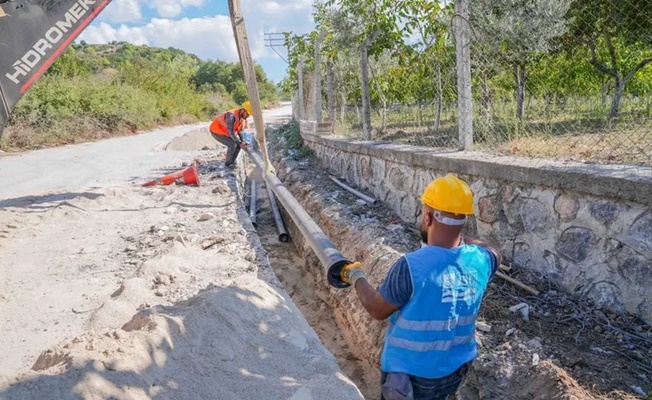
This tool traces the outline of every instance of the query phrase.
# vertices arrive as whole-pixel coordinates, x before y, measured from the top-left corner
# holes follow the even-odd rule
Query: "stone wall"
[[[404,145],[359,141],[316,135],[314,130],[304,129],[302,135],[307,145],[315,151],[322,165],[351,184],[367,191],[392,208],[406,222],[417,224],[420,218],[419,196],[427,184],[435,178],[451,172],[466,180],[474,190],[476,217],[471,220],[469,231],[499,247],[506,258],[519,266],[539,271],[547,275],[567,290],[590,296],[598,303],[620,312],[626,311],[638,315],[648,322],[652,321],[652,170],[640,168],[634,174],[625,167],[562,163],[503,157],[492,157],[481,153],[441,152]]]

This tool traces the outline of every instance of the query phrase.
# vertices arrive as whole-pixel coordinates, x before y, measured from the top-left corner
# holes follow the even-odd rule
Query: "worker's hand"
[[[242,149],[247,149],[249,147],[249,143],[244,141],[240,143],[239,147]]]
[[[366,280],[366,276],[364,272],[362,264],[359,262],[354,262],[347,265],[342,269],[341,273],[341,277],[343,282],[348,283],[355,287],[355,283],[358,279],[365,278]]]

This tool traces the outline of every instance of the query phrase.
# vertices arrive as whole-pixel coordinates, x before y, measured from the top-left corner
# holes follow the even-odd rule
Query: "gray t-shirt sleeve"
[[[390,269],[384,282],[382,283],[379,291],[382,297],[389,303],[400,308],[409,301],[412,295],[413,289],[412,281],[407,260],[402,256]]]

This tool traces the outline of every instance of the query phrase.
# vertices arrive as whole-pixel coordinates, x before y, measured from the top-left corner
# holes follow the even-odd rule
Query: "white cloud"
[[[126,10],[130,10],[128,5],[137,7],[130,12],[140,17],[140,10],[137,6],[137,0],[113,0],[120,3],[120,13],[116,10],[107,18],[91,25],[78,38],[94,44],[123,41],[139,45],[144,44],[157,47],[175,47],[196,55],[203,59],[217,59],[231,62],[239,61],[229,15],[214,15],[195,18],[172,19],[168,18],[155,18],[146,23],[115,26],[107,22],[117,22],[115,15],[121,15],[121,22],[134,22],[127,18]],[[252,55],[255,60],[279,58],[271,49],[265,47],[264,32],[283,32],[290,31],[296,34],[308,33],[315,27],[311,16],[312,8],[312,0],[242,0],[243,9]],[[186,7],[201,7],[205,0],[147,0],[146,4],[157,9],[158,14],[170,16],[177,15]],[[284,48],[276,49],[285,56]],[[281,72],[277,71],[274,75],[279,76]]]
[[[195,54],[204,59],[220,59],[228,61],[236,61],[238,57],[233,36],[230,19],[226,16],[218,15],[213,17],[195,18],[184,18],[179,20],[163,19],[152,19],[147,25],[131,27],[123,25],[116,28],[106,23],[88,27],[80,36],[78,40],[84,40],[88,43],[107,43],[113,41],[124,41],[138,45],[145,44],[150,46],[167,48],[171,46]]]
[[[201,7],[205,4],[203,0],[151,0],[149,3],[149,7],[156,10],[159,16],[167,18],[175,17],[182,13],[183,9],[189,7]]]
[[[113,23],[136,22],[142,20],[142,15],[140,6],[137,0],[114,0],[109,3],[105,9],[98,17],[99,20]]]

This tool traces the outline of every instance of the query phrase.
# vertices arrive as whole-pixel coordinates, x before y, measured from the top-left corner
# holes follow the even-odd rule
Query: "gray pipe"
[[[288,213],[324,267],[329,284],[337,288],[345,288],[351,285],[341,280],[341,271],[343,267],[352,263],[338,251],[333,244],[277,177],[271,172],[266,172],[266,166],[260,155],[248,147],[246,151],[256,166],[262,171],[263,177],[267,185],[274,193],[284,208]]]
[[[377,205],[378,201],[377,200],[358,191],[340,181],[336,178],[333,176],[329,176],[330,179],[335,183],[344,189],[357,196],[366,202],[371,205]]]
[[[257,182],[252,178],[250,189],[250,196],[249,215],[254,228],[257,228],[257,220],[256,222],[257,216]]]
[[[268,196],[273,214],[275,222],[279,236],[279,241],[284,242],[289,242],[289,236],[286,229],[277,203],[276,198],[270,186],[266,184]]]

